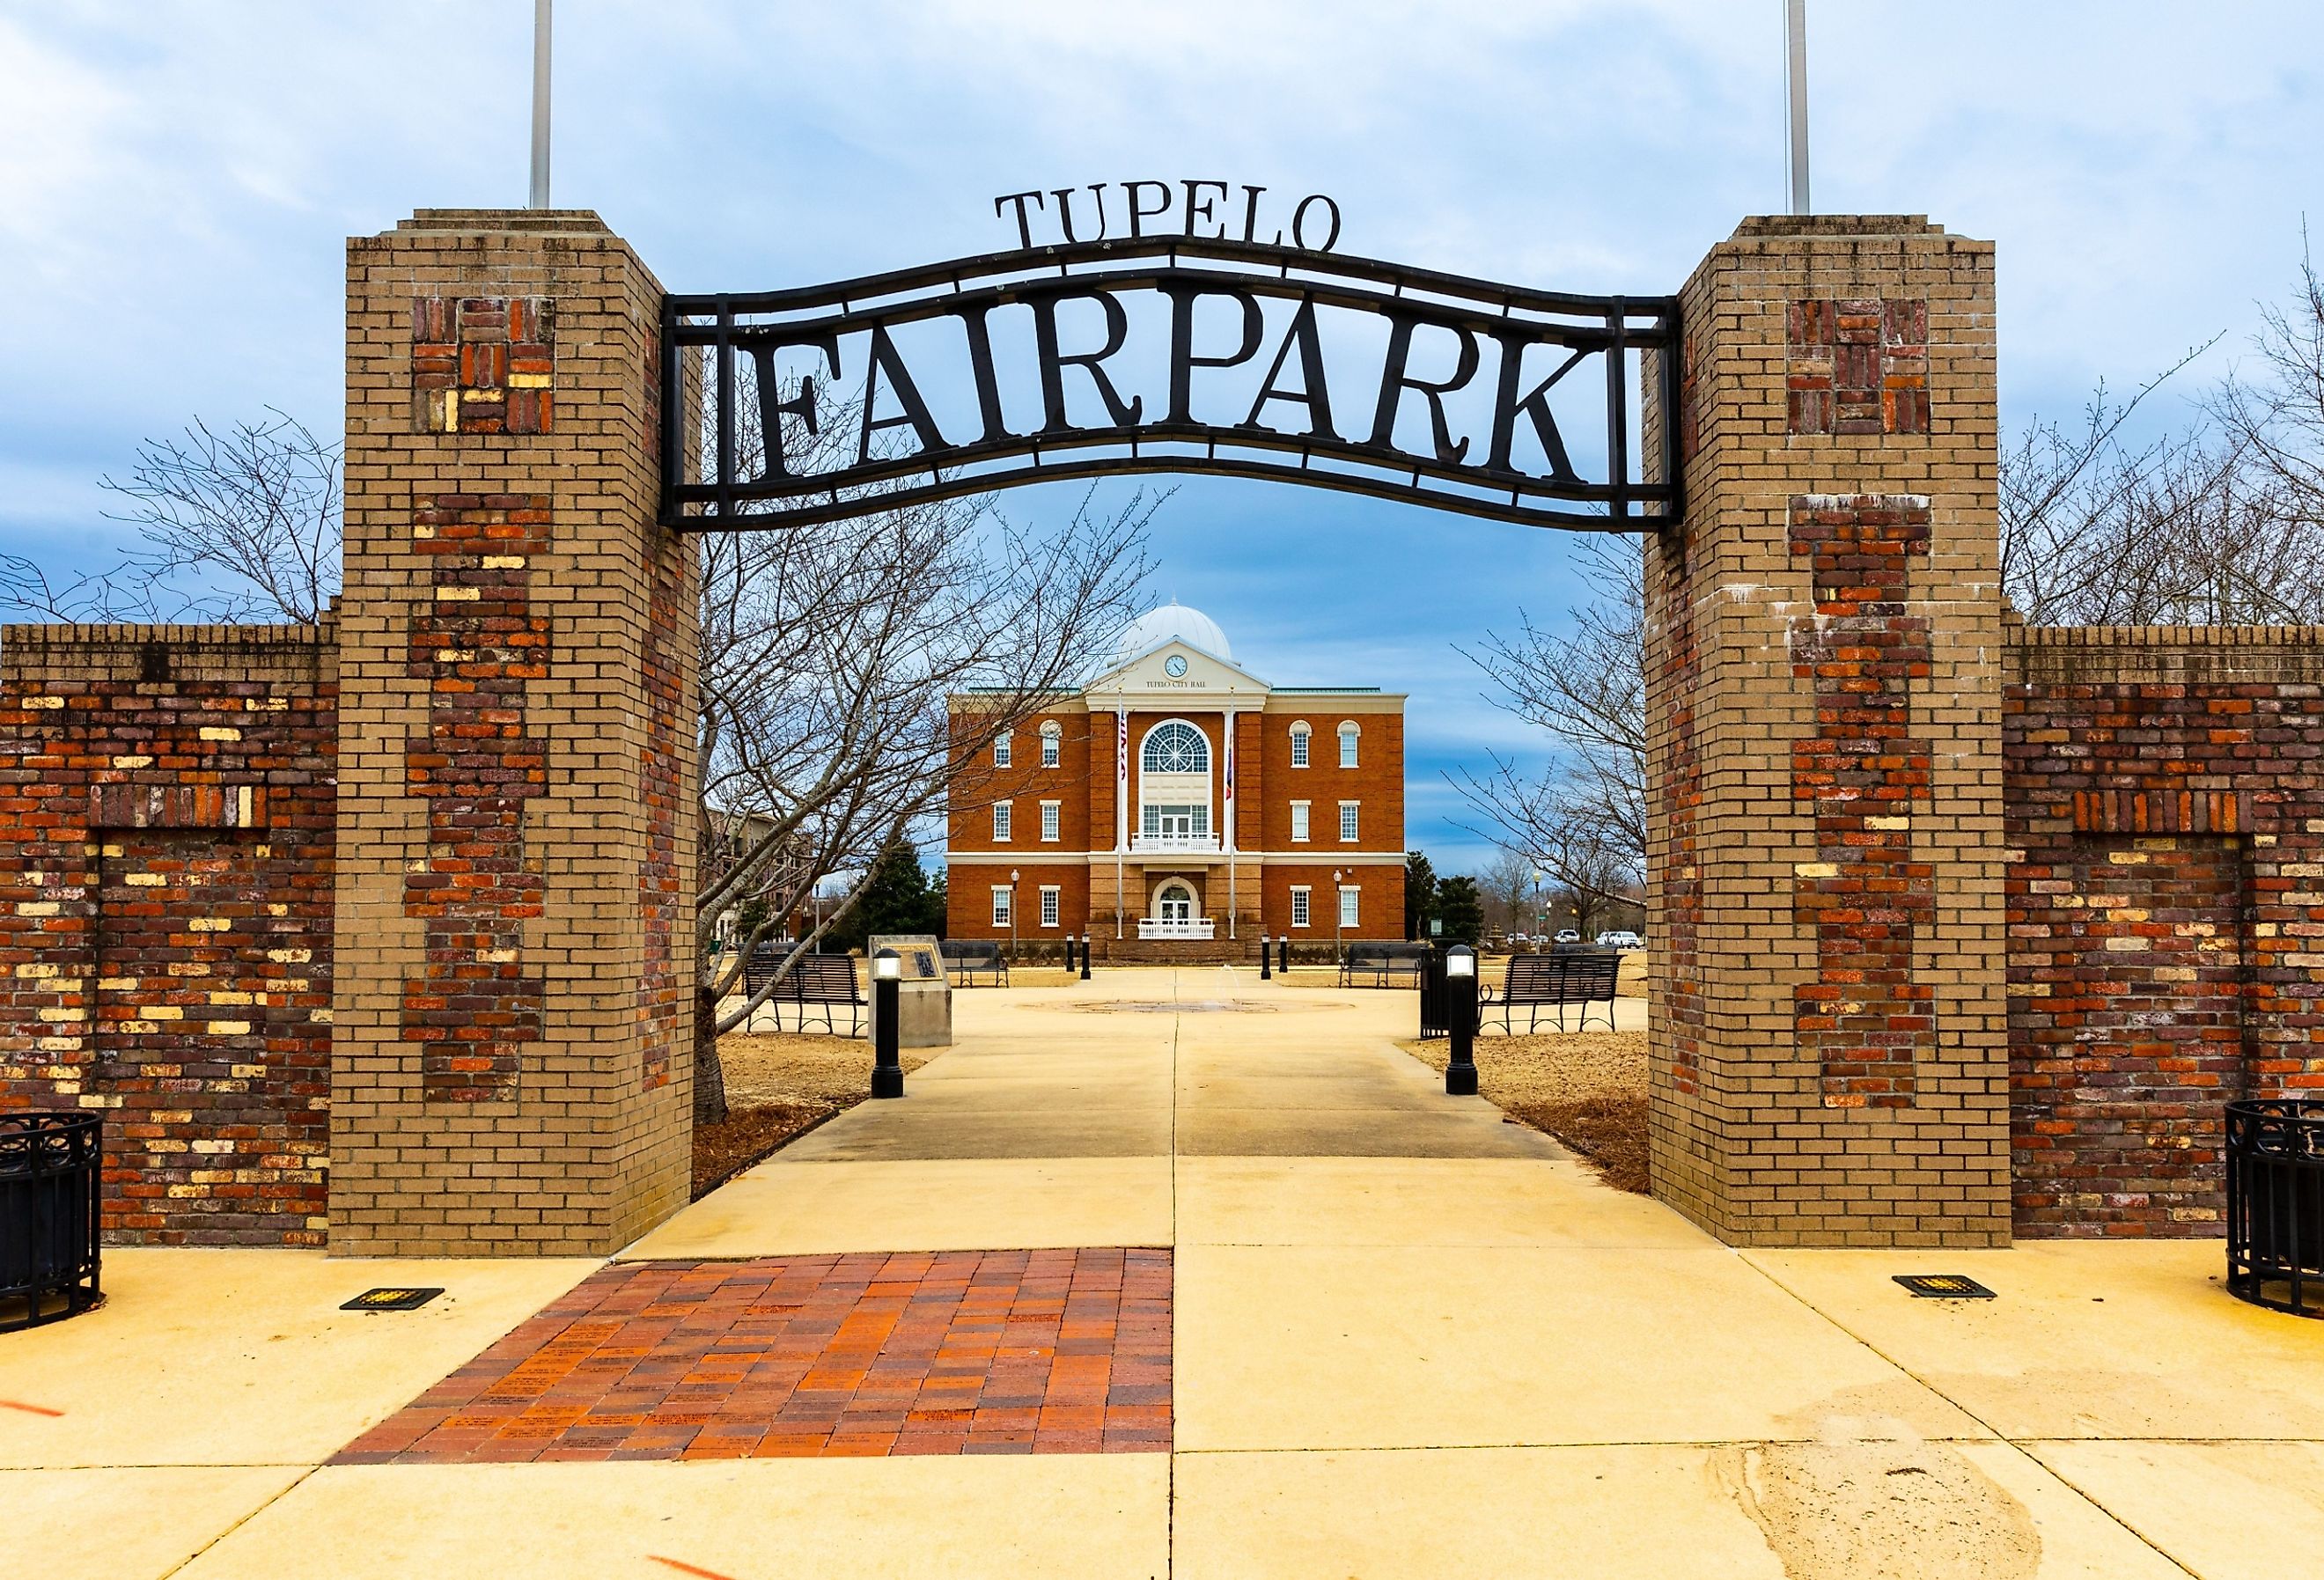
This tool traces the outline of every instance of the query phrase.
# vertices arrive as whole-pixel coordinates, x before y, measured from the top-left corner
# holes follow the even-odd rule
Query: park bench
[[[961,985],[973,985],[979,975],[988,975],[994,985],[1008,985],[1010,963],[996,941],[945,939],[939,946],[948,975]]]
[[[1349,945],[1340,966],[1339,986],[1391,986],[1399,976],[1411,985],[1417,986],[1430,952],[1430,945],[1415,942],[1359,942]]]
[[[1565,1030],[1565,1006],[1578,1005],[1582,1013],[1579,1030],[1588,1030],[1593,1004],[1602,1002],[1607,1030],[1615,1030],[1614,1005],[1621,956],[1616,950],[1571,949],[1548,955],[1511,956],[1504,983],[1498,991],[1488,984],[1480,1017],[1498,1005],[1507,1031],[1514,1032],[1513,1015],[1516,1007],[1528,1010],[1528,1033],[1536,1030],[1540,1012],[1554,1008],[1559,1030]]]
[[[798,1010],[798,1030],[806,1031],[809,1016],[819,1012],[826,1031],[837,1035],[835,1011],[843,1006],[850,1010],[850,1038],[863,1035],[862,1014],[868,1003],[859,989],[853,959],[847,956],[808,954],[801,956],[761,1007],[775,1010],[777,1030],[782,1030],[782,1008],[788,1005]],[[758,950],[745,963],[743,989],[746,996],[755,996],[780,965],[788,949]]]

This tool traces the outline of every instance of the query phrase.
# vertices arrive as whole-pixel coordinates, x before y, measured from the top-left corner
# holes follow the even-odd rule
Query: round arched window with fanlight
[[[1201,731],[1183,720],[1170,720],[1157,726],[1145,736],[1141,754],[1141,768],[1148,773],[1204,773],[1210,770],[1210,744]]]

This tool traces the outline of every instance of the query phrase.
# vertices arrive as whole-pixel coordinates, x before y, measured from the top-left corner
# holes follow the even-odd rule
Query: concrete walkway
[[[1474,1099],[1452,1100],[1392,1039],[1408,1033],[1412,995],[1265,984],[1247,971],[1109,971],[1090,985],[959,993],[959,1045],[912,1077],[907,1100],[853,1109],[626,1251],[624,1263],[1091,1248],[1167,1248],[1173,1262],[1171,1451],[581,1463],[321,1465],[479,1352],[601,1272],[596,1263],[354,1263],[290,1252],[111,1252],[106,1310],[0,1343],[0,1518],[26,1571],[88,1576],[715,1575],[1592,1576],[2286,1575],[2324,1548],[2324,1327],[2243,1307],[2218,1290],[2218,1244],[2034,1244],[2004,1252],[1734,1252],[1650,1201],[1610,1192],[1554,1145]],[[448,1295],[407,1317],[350,1317],[331,1307],[366,1286],[443,1283]],[[2000,1292],[1992,1302],[1915,1301],[1889,1280],[1904,1271],[1965,1271]]]

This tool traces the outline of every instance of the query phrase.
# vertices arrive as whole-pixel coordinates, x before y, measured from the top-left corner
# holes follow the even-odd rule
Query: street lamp
[[[1334,919],[1335,961],[1344,966],[1344,955],[1341,934],[1344,912],[1341,892],[1342,874],[1341,870],[1335,869],[1332,872]]]
[[[1015,956],[1019,952],[1019,944],[1018,903],[1017,889],[1019,877],[1019,870],[1012,869],[1010,873],[1010,913],[1011,931],[1011,956]]]

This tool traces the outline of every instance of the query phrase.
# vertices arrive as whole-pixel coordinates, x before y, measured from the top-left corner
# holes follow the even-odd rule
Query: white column
[[[1117,938],[1124,937],[1123,854],[1127,848],[1129,822],[1127,810],[1130,785],[1127,708],[1117,708],[1117,784],[1116,899]]]
[[[1236,917],[1238,906],[1235,830],[1236,816],[1234,760],[1236,709],[1230,707],[1224,710],[1223,753],[1224,811],[1222,816],[1224,847],[1229,858],[1229,887],[1227,901],[1231,941],[1237,938]]]

